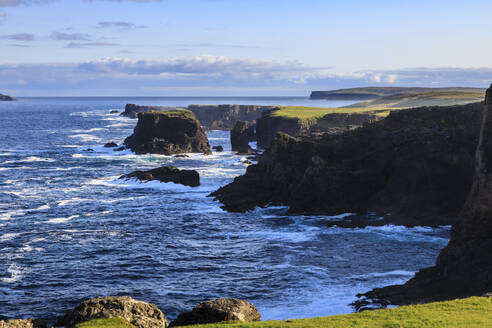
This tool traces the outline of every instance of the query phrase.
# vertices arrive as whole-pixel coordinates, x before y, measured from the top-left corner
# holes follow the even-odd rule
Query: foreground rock
[[[6,95],[0,94],[0,101],[14,101],[15,99],[11,97]]]
[[[476,152],[475,170],[472,187],[458,221],[453,227],[450,241],[447,247],[442,250],[437,260],[436,266],[420,270],[415,276],[404,285],[392,286],[374,290],[361,296],[369,299],[356,302],[357,307],[365,306],[368,302],[382,305],[391,304],[406,304],[427,302],[482,295],[492,290],[492,263],[491,259],[492,249],[492,86],[487,90],[485,103],[479,142]]]
[[[35,319],[9,319],[11,320],[0,321],[0,328],[46,328],[46,324],[43,320]]]
[[[222,322],[229,321],[252,322],[261,320],[261,316],[255,306],[246,301],[233,298],[219,298],[221,299],[206,301],[193,308],[192,311],[180,314],[177,319],[172,322],[171,323],[170,327]]]
[[[153,304],[142,302],[126,296],[110,297],[96,298],[85,301],[72,310],[67,312],[65,316],[59,319],[55,326],[60,326],[73,327],[77,324],[99,318],[108,318],[119,317],[124,319],[133,325],[138,328],[166,328],[168,323],[162,312]]]
[[[288,205],[290,213],[315,213],[333,215],[350,212],[361,213],[374,212],[381,215],[392,214],[374,224],[433,225],[450,224],[454,222],[465,200],[472,181],[474,162],[474,150],[478,140],[482,103],[460,106],[410,109],[392,113],[385,119],[339,135],[325,134],[318,138],[296,138],[280,133],[270,148],[262,155],[258,164],[249,166],[245,175],[238,177],[230,184],[210,194],[223,203],[224,210],[238,212],[252,210],[255,206]]]
[[[136,178],[142,181],[147,181],[156,180],[162,182],[172,182],[178,184],[194,187],[200,185],[200,177],[198,172],[194,170],[180,170],[173,166],[165,166],[159,168],[153,169],[146,171],[136,171],[126,175],[121,176],[120,179]]]
[[[138,114],[138,121],[133,134],[124,141],[126,147],[138,154],[143,154],[147,153],[168,155],[184,153],[202,153],[209,154],[211,153],[209,141],[202,128],[193,113],[185,110],[178,111],[158,112],[146,112]]]
[[[230,134],[232,150],[237,152],[240,154],[251,154],[253,149],[249,146],[249,142],[254,141],[255,139],[255,124],[251,122],[243,121],[238,121],[235,125]]]

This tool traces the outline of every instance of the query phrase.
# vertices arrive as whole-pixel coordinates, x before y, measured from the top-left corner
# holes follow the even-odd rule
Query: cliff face
[[[0,101],[11,101],[15,100],[15,99],[11,97],[6,95],[0,94]]]
[[[362,296],[366,297],[376,303],[385,304],[407,304],[450,299],[483,294],[492,291],[492,263],[491,259],[492,249],[492,86],[487,90],[478,146],[476,150],[476,159],[473,183],[467,200],[461,212],[459,220],[453,227],[450,241],[447,247],[442,250],[439,256],[435,267],[420,270],[415,276],[404,285],[398,286],[391,286],[380,289],[376,289]]]
[[[237,121],[235,125],[230,134],[231,144],[232,151],[235,151],[241,154],[248,154],[252,152],[250,145],[249,147],[249,142],[256,140],[255,129],[255,124],[250,122],[241,121]]]
[[[235,179],[233,183],[221,188],[211,195],[224,204],[224,209],[231,211],[244,211],[269,204],[288,205],[291,213],[320,213],[333,215],[348,212],[364,213],[373,211],[380,214],[392,213],[385,220],[379,221],[380,224],[389,222],[408,225],[426,225],[449,224],[453,222],[462,206],[472,182],[475,146],[478,140],[481,112],[481,104],[473,104],[463,106],[423,108],[394,112],[385,119],[339,135],[325,134],[318,138],[294,138],[280,133],[257,165],[248,166],[246,174]]]
[[[207,154],[211,153],[210,146],[207,137],[192,112],[184,111],[160,112],[144,112],[138,114],[138,122],[132,135],[125,139],[124,144],[137,154],[141,154],[150,153],[167,155],[183,153],[198,152]]]
[[[254,121],[262,115],[263,110],[272,108],[267,106],[245,105],[191,105],[186,108],[190,111],[193,112],[202,125],[208,129],[224,129],[228,130],[233,128],[235,124],[238,120],[247,121]],[[141,106],[133,104],[127,104],[124,112],[120,115],[132,118],[136,118],[139,112],[158,111],[164,111],[174,110],[178,109],[174,107],[156,106]]]

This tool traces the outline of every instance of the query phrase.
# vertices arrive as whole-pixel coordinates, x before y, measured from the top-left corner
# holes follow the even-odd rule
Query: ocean
[[[220,205],[207,195],[245,172],[244,157],[230,152],[229,131],[207,131],[211,146],[222,145],[225,151],[208,156],[193,154],[186,158],[157,155],[135,155],[129,151],[117,152],[102,146],[111,140],[119,144],[132,133],[136,120],[109,113],[113,109],[122,111],[126,103],[146,105],[182,106],[193,104],[243,104],[321,106],[330,107],[348,104],[297,97],[215,97],[127,98],[22,98],[14,102],[0,102],[0,315],[7,317],[32,317],[52,320],[83,300],[96,296],[125,295],[156,304],[170,320],[204,300],[222,297],[235,297],[248,300],[257,306],[264,320],[309,317],[348,313],[354,310],[348,305],[356,299],[355,294],[386,285],[406,282],[419,268],[433,265],[440,249],[449,241],[449,228],[384,226],[352,229],[329,227],[330,216],[287,216],[285,207],[259,208],[247,213],[229,213],[221,210]],[[121,180],[120,176],[138,169],[151,169],[163,165],[172,165],[182,168],[199,170],[202,186],[194,188],[168,183]]]

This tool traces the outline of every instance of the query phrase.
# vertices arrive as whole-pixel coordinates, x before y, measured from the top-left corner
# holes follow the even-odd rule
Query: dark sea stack
[[[333,215],[350,212],[363,214],[373,212],[383,215],[392,213],[377,224],[428,225],[434,226],[454,223],[465,201],[472,182],[474,167],[474,155],[480,127],[482,103],[445,107],[427,107],[394,112],[383,120],[366,124],[360,128],[335,135],[327,133],[317,137],[294,137],[280,133],[261,157],[258,164],[249,166],[245,175],[238,177],[230,184],[210,194],[223,203],[224,210],[238,212],[252,210],[255,206],[288,205],[290,213],[315,213]]]
[[[10,319],[5,321],[1,320],[0,321],[0,328],[46,328],[46,325],[44,321],[39,319]]]
[[[185,110],[176,110],[178,111],[156,112],[144,112],[138,114],[138,121],[133,134],[124,141],[126,147],[138,154],[143,154],[147,153],[169,155],[184,153],[201,153],[210,154],[211,152],[208,139],[200,124],[192,112]]]
[[[11,97],[6,95],[0,94],[0,101],[14,101],[15,99]]]
[[[107,143],[103,146],[106,148],[112,148],[119,147],[117,146],[119,145],[114,142],[110,142],[108,143]]]
[[[404,285],[393,286],[377,289],[362,295],[375,303],[390,304],[406,304],[436,301],[473,296],[479,296],[492,290],[492,137],[492,86],[487,90],[479,142],[476,151],[475,171],[471,190],[457,222],[453,227],[449,244],[441,252],[434,267],[423,269]]]
[[[136,300],[126,296],[121,296],[117,297],[109,297],[95,298],[85,301],[72,310],[67,312],[65,316],[61,317],[55,325],[55,327],[73,327],[77,324],[95,319],[119,317],[122,318],[137,328],[163,328],[167,327],[168,323],[165,317],[161,311],[156,305]]]
[[[156,180],[162,182],[172,182],[177,184],[181,184],[187,186],[195,187],[200,185],[200,177],[198,172],[194,170],[180,170],[173,166],[166,166],[144,171],[136,171],[126,175],[121,176],[120,179],[124,179],[135,178],[141,181],[147,181]]]
[[[191,325],[214,323],[233,321],[246,322],[253,322],[261,320],[261,315],[254,305],[246,301],[233,298],[221,298],[214,300],[206,301],[195,307],[191,311],[180,314],[177,319],[171,322],[170,327],[186,326]]]
[[[232,151],[235,151],[241,154],[248,154],[252,153],[252,150],[248,143],[256,139],[255,134],[255,124],[251,122],[243,121],[237,121],[234,127],[231,131],[230,135],[231,141]]]

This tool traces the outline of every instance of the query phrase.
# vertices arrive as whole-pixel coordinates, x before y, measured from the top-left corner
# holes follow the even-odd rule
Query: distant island
[[[341,89],[326,91],[312,91],[310,97],[312,99],[341,100],[367,100],[380,98],[390,96],[405,94],[419,94],[431,92],[441,92],[457,94],[458,93],[468,93],[481,94],[482,99],[486,89],[478,88],[457,87],[445,88],[434,88],[412,87],[362,87],[360,88],[353,88]]]
[[[0,95],[0,101],[11,101],[15,100],[14,98],[7,95],[1,94]]]

